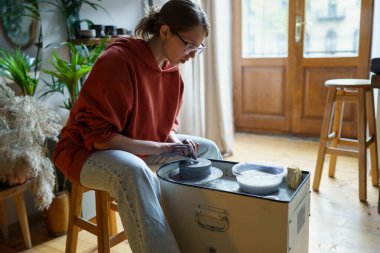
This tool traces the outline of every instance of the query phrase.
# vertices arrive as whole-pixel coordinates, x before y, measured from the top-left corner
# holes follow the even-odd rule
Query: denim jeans
[[[134,253],[176,253],[181,252],[167,222],[160,204],[160,187],[159,182],[154,172],[148,167],[158,165],[174,160],[183,159],[183,157],[176,156],[170,157],[162,157],[158,155],[149,156],[144,160],[130,153],[119,150],[105,150],[96,152],[89,157],[83,166],[80,176],[80,181],[83,186],[107,191],[111,196],[115,197],[118,204],[121,221],[126,232],[130,247]],[[198,137],[183,135],[177,135],[181,140],[188,138],[196,142],[201,144],[198,153],[198,157],[214,159],[223,159],[215,143],[206,139]]]

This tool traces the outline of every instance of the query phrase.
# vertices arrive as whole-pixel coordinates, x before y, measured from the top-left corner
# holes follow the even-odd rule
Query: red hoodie
[[[80,173],[82,166],[89,156],[95,151],[93,143],[100,143],[109,141],[116,133],[135,139],[162,142],[166,141],[171,130],[177,131],[177,116],[182,102],[183,90],[183,83],[177,66],[172,66],[167,61],[161,69],[155,59],[147,43],[143,40],[122,38],[112,43],[98,59],[88,77],[79,95],[77,102],[71,110],[68,121],[62,130],[60,139],[54,153],[54,162],[71,181],[79,183]]]

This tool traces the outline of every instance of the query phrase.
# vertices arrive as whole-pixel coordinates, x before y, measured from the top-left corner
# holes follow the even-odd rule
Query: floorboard
[[[358,195],[357,158],[338,158],[335,178],[328,178],[327,173],[327,164],[330,160],[326,159],[319,193],[311,191],[311,213],[310,220],[309,253],[380,253],[380,216],[377,211],[379,189],[372,186],[369,176],[367,185],[368,199],[367,203],[360,203]],[[244,161],[268,161],[288,165],[297,165],[303,170],[312,172],[311,180],[313,180],[313,173],[316,161],[318,146],[318,139],[283,136],[274,136],[239,133],[235,135],[234,150],[234,155],[226,160],[239,162]],[[52,237],[48,235],[41,217],[36,217],[30,223],[33,249],[25,249],[20,230],[17,226],[11,225],[10,238],[5,241],[0,239],[0,253],[6,253],[24,252],[29,253],[64,253],[66,236]],[[92,253],[97,252],[97,245],[95,236],[83,231],[79,233],[78,252],[83,253]],[[112,248],[112,253],[131,253],[127,242]]]

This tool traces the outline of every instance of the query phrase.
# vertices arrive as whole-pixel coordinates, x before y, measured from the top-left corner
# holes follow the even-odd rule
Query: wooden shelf
[[[88,46],[96,46],[100,44],[104,38],[83,38],[81,39],[76,39],[72,41],[73,43],[78,45],[80,44],[84,44]],[[132,36],[124,35],[120,35],[122,36],[107,38],[106,41],[106,45],[110,44],[111,43],[117,39],[119,38],[126,37],[130,37]]]

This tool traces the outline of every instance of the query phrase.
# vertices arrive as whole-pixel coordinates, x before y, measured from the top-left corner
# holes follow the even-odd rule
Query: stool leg
[[[374,104],[373,91],[373,89],[369,89],[367,92],[367,110],[368,126],[369,134],[372,138],[372,142],[369,147],[370,149],[371,174],[372,178],[372,185],[374,186],[378,186],[379,184],[379,174],[378,163],[377,144],[376,123]]]
[[[358,143],[359,157],[358,155],[359,161],[359,197],[360,201],[365,202],[367,198],[367,193],[366,189],[367,187],[367,183],[366,152],[366,101],[366,95],[364,89],[358,89],[358,103],[357,107],[358,111]]]
[[[31,248],[32,246],[31,242],[30,233],[29,227],[27,214],[25,205],[23,193],[20,193],[13,196],[13,200],[15,201],[16,208],[18,215],[21,228],[24,240],[25,245],[27,248]]]
[[[77,184],[73,183],[72,186],[70,201],[69,219],[68,226],[66,244],[66,253],[74,253],[76,252],[78,237],[78,226],[75,225],[75,221],[76,217],[79,217],[81,213],[82,201],[83,191],[84,191],[83,187]]]
[[[334,138],[331,142],[331,147],[336,148],[339,142],[339,137],[340,139],[342,121],[344,108],[344,103],[341,101],[336,101],[333,119],[333,123],[331,132],[335,133],[335,137]],[[329,175],[329,177],[334,177],[335,175],[335,170],[336,166],[337,156],[336,154],[330,154]],[[339,92],[338,90],[337,95],[338,97],[340,90]],[[342,89],[341,92],[343,92]]]
[[[109,212],[108,193],[104,191],[98,190],[95,191],[96,199],[96,215],[98,235],[97,234],[98,246],[98,253],[109,253],[110,251],[110,243],[109,239],[110,239],[109,227],[108,222]]]
[[[5,240],[9,239],[8,238],[8,224],[7,209],[6,200],[4,199],[2,200],[0,200],[0,223],[2,235],[2,237]]]
[[[314,177],[313,184],[313,190],[318,192],[320,183],[323,168],[324,158],[325,160],[326,145],[328,134],[329,128],[332,118],[333,110],[333,106],[336,95],[336,89],[332,87],[330,87],[328,91],[328,94],[326,106],[323,120],[321,132],[319,148]]]
[[[109,210],[109,227],[110,235],[113,236],[117,234],[117,230],[116,217],[116,212],[114,210],[110,209],[110,205],[108,206]]]

